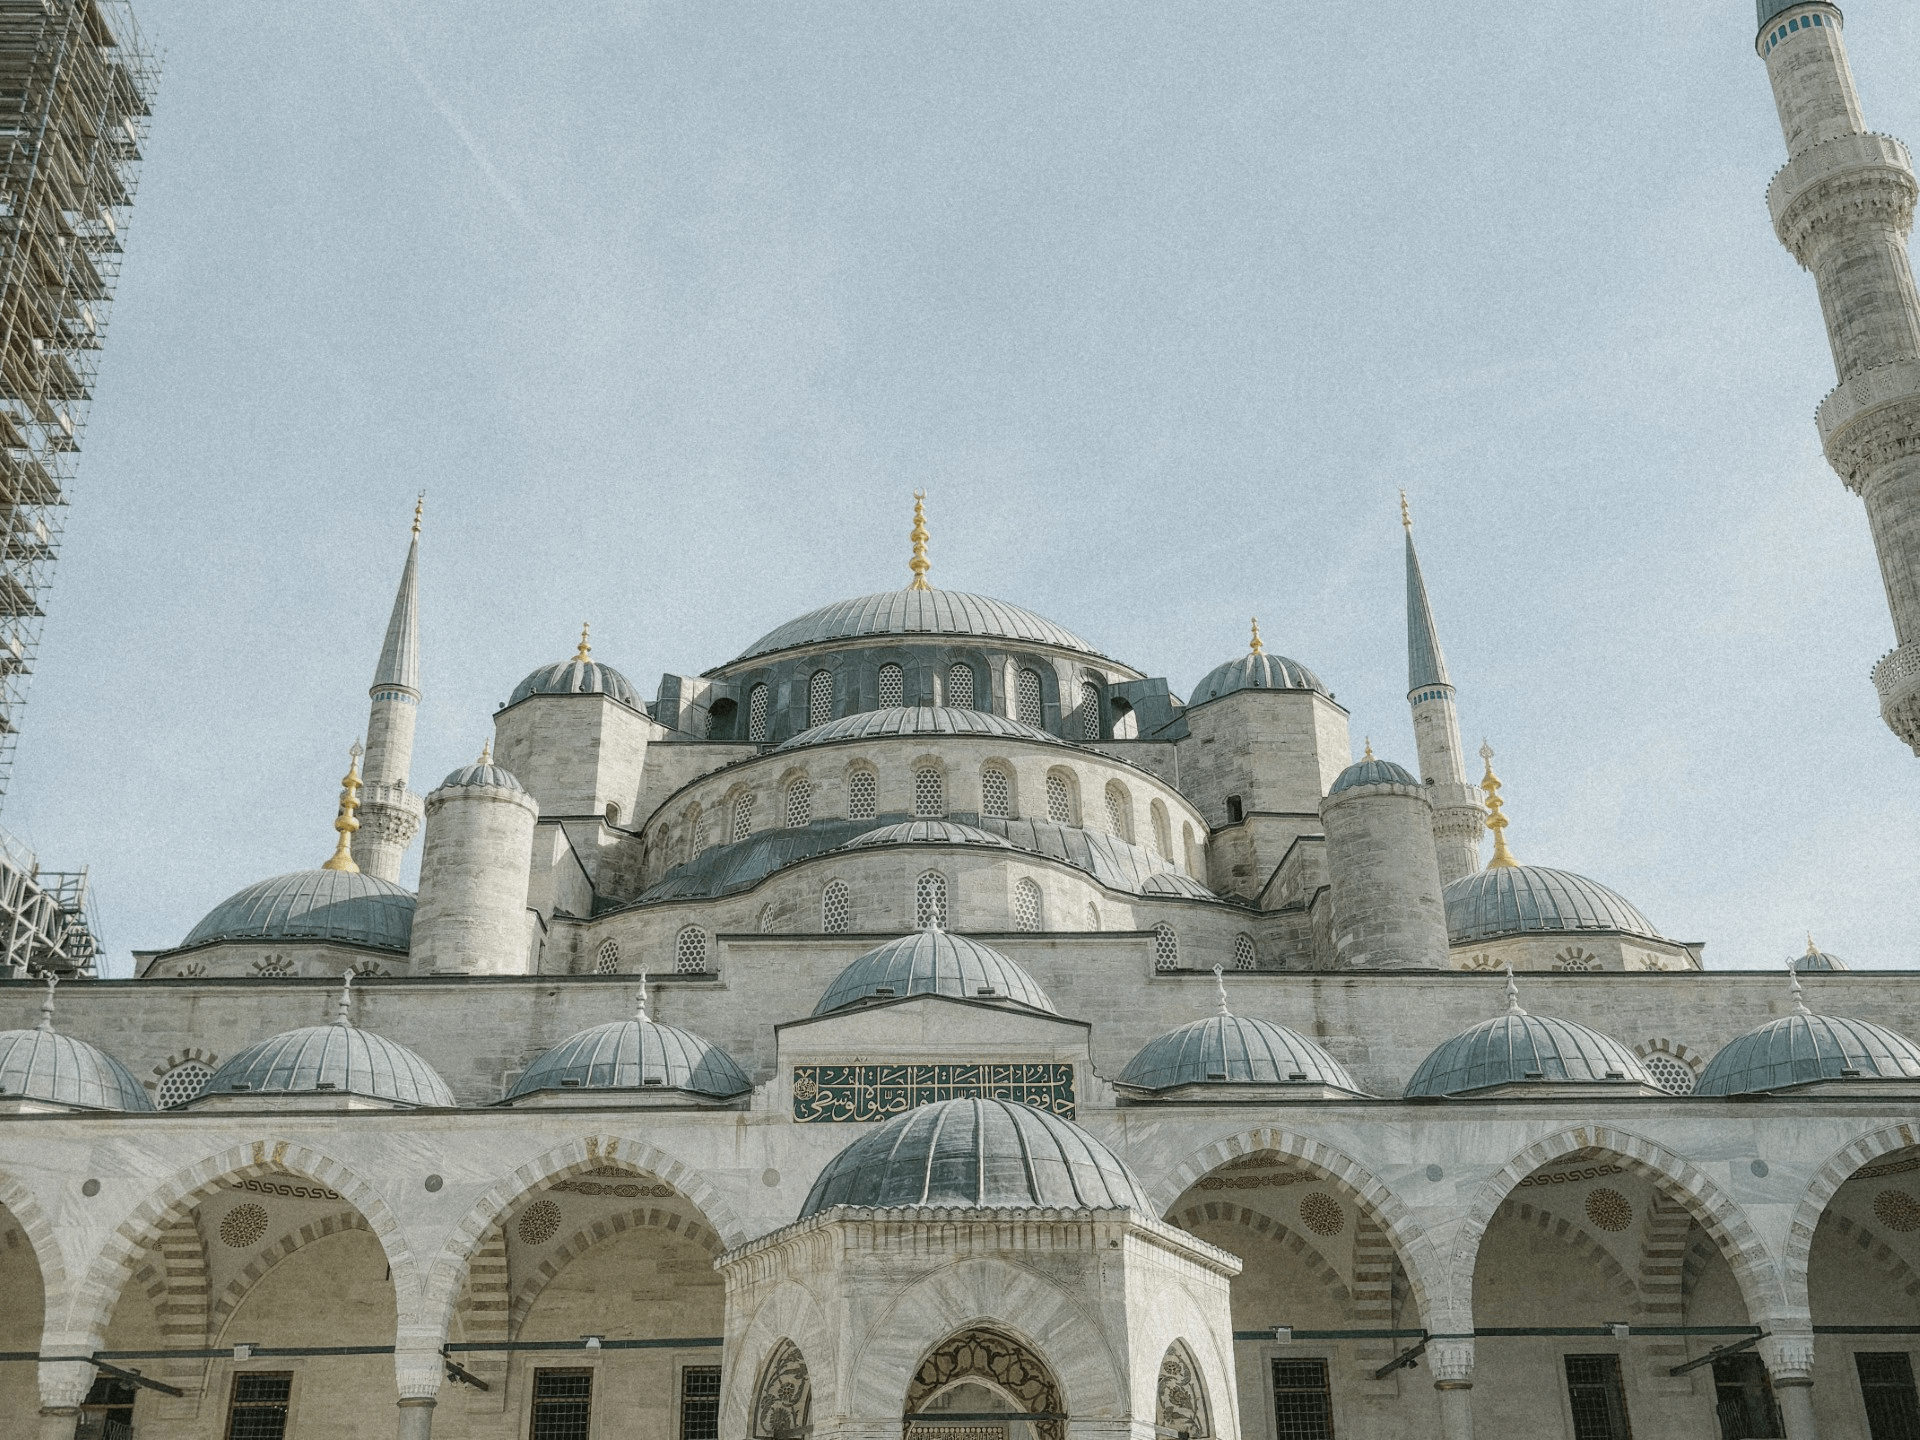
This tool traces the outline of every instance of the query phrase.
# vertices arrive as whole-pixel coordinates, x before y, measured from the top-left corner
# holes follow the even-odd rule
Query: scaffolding
[[[0,978],[36,977],[51,972],[65,978],[97,978],[98,930],[88,872],[43,872],[33,854],[11,836],[0,830]]]

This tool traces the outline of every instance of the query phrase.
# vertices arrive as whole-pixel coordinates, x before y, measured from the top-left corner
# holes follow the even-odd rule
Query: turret
[[[1906,148],[1898,140],[1867,132],[1843,41],[1841,12],[1833,4],[1759,0],[1756,48],[1766,65],[1790,159],[1769,185],[1768,201],[1777,237],[1816,281],[1840,385],[1822,402],[1816,416],[1827,458],[1842,479],[1865,503],[1891,611],[1897,646],[1872,671],[1884,719],[1897,736],[1920,754],[1920,304],[1906,247],[1918,188]]]
[[[1411,707],[1420,772],[1432,807],[1435,845],[1441,879],[1444,884],[1477,872],[1484,816],[1475,788],[1468,780],[1454,699],[1412,535],[1409,511],[1404,491],[1401,500],[1405,545],[1408,639],[1409,703]]]
[[[1342,772],[1319,807],[1326,838],[1335,963],[1339,968],[1447,968],[1448,940],[1428,790],[1400,766],[1374,757],[1369,746],[1363,759]]]
[[[512,774],[493,763],[489,747],[475,764],[456,770],[425,800],[426,831],[412,935],[413,973],[522,974],[530,972],[530,923],[527,905],[533,834],[539,806]]]
[[[352,855],[361,870],[383,881],[398,881],[403,857],[418,830],[422,812],[421,798],[407,789],[420,695],[417,576],[422,501],[416,504],[411,542],[370,693],[370,708],[359,828],[352,841]]]

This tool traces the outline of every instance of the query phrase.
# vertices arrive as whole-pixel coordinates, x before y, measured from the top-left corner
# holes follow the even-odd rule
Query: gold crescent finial
[[[1403,487],[1399,492],[1400,500],[1400,507],[1403,525],[1406,530],[1410,531],[1411,527],[1410,509],[1406,492]]]
[[[342,791],[334,827],[338,834],[337,846],[333,855],[323,863],[323,869],[353,873],[357,873],[359,868],[351,856],[350,837],[361,828],[354,814],[359,807],[358,793],[362,784],[358,771],[360,757],[365,752],[357,739],[350,750],[350,766],[347,774],[342,780]]]
[[[483,749],[476,763],[480,765],[492,765],[491,742],[489,738],[483,741]]]
[[[1484,740],[1479,753],[1487,766],[1480,787],[1485,794],[1488,817],[1485,823],[1494,836],[1494,852],[1487,865],[1488,869],[1517,867],[1518,863],[1507,847],[1504,832],[1509,823],[1502,812],[1504,804],[1498,793],[1502,786],[1492,768],[1491,762],[1494,752]]]
[[[1264,653],[1264,645],[1259,631],[1257,617],[1251,617],[1251,631],[1250,652],[1254,655],[1260,655]]]
[[[418,493],[412,525],[412,535],[417,539],[421,532],[421,528],[424,503],[424,489]]]
[[[925,591],[933,588],[926,582],[926,576],[931,567],[927,555],[927,542],[930,537],[925,525],[924,507],[925,491],[915,491],[914,524],[910,534],[912,545],[912,557],[909,565],[914,577],[908,589]]]
[[[575,659],[575,663],[586,663],[591,659],[590,634],[590,622],[583,622],[580,639],[577,647]]]
[[[1811,956],[1819,954],[1818,949],[1811,931],[1807,931],[1807,946],[1806,955]]]

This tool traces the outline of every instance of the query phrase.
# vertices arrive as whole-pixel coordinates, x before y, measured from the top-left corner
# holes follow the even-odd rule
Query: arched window
[[[786,826],[790,828],[801,828],[810,824],[813,793],[813,786],[808,778],[802,777],[791,782],[786,794]]]
[[[1038,671],[1022,668],[1017,677],[1017,718],[1020,722],[1038,728],[1043,728],[1044,716],[1042,683]]]
[[[1110,781],[1105,789],[1104,798],[1109,831],[1118,838],[1131,842],[1133,837],[1131,804],[1130,797],[1124,786],[1117,781]]]
[[[901,665],[889,663],[881,666],[878,675],[878,704],[880,708],[894,708],[904,706],[904,674]]]
[[[1102,928],[1102,920],[1100,911],[1096,903],[1090,901],[1087,906],[1087,929],[1092,932],[1100,932]]]
[[[1196,841],[1191,824],[1183,824],[1183,850],[1187,872],[1193,879],[1203,879],[1202,853]]]
[[[620,965],[620,949],[616,940],[610,938],[603,941],[598,948],[595,970],[597,974],[608,975],[618,973]]]
[[[705,824],[700,807],[696,804],[690,807],[683,817],[682,825],[683,831],[680,864],[690,861],[704,848]]]
[[[972,709],[975,705],[975,680],[972,666],[963,662],[957,662],[949,667],[946,690],[946,704],[951,708]]]
[[[1165,804],[1156,798],[1151,802],[1150,813],[1155,849],[1162,858],[1171,861],[1173,857],[1169,816]]]
[[[947,928],[947,886],[945,878],[940,872],[930,870],[920,875],[915,884],[915,925],[917,929]]]
[[[763,934],[772,933],[774,928],[775,908],[771,901],[762,905],[757,915],[756,926],[757,932]]]
[[[1177,968],[1179,960],[1179,950],[1176,932],[1170,924],[1163,922],[1154,926],[1154,954],[1156,970],[1169,971]]]
[[[875,818],[877,807],[877,780],[874,772],[866,769],[855,769],[850,773],[848,781],[848,818],[854,820],[865,820]]]
[[[1258,961],[1256,944],[1250,935],[1243,933],[1236,937],[1233,946],[1233,969],[1246,971],[1256,969]]]
[[[1094,741],[1101,738],[1101,723],[1099,689],[1091,682],[1083,681],[1080,688],[1079,723],[1081,738],[1086,741]]]
[[[733,804],[732,815],[731,838],[735,842],[747,839],[753,833],[753,814],[755,806],[755,796],[749,793],[737,797]]]
[[[1111,716],[1111,735],[1114,740],[1130,740],[1138,738],[1138,720],[1130,704],[1123,699],[1115,698],[1110,702]]]
[[[697,926],[687,925],[680,930],[676,939],[675,952],[675,973],[704,973],[707,969],[707,938],[704,931]]]
[[[733,728],[737,714],[737,704],[732,698],[724,698],[713,703],[706,716],[705,734],[708,739],[724,740],[733,738]]]
[[[1229,824],[1240,824],[1244,818],[1244,810],[1242,797],[1238,795],[1229,795],[1226,799],[1227,820]]]
[[[1072,788],[1069,779],[1064,772],[1054,771],[1047,775],[1045,785],[1048,819],[1059,824],[1073,824]]]
[[[1011,813],[1012,784],[1008,772],[999,766],[989,765],[982,770],[982,797],[981,812],[984,818],[1008,818]]]
[[[1015,930],[1036,932],[1043,929],[1042,918],[1042,895],[1039,887],[1031,878],[1022,878],[1016,883],[1013,899],[1013,920]]]
[[[848,933],[852,927],[852,908],[850,887],[843,881],[836,879],[829,883],[823,892],[821,904],[822,929],[824,933],[833,934]]]
[[[944,817],[946,811],[942,771],[930,765],[914,770],[914,813],[916,817],[931,818]]]
[[[708,847],[708,818],[696,805],[694,812],[691,842],[691,854],[696,857]]]
[[[825,724],[832,718],[833,702],[833,687],[831,674],[823,669],[812,674],[809,686],[808,727],[813,728]]]
[[[610,802],[606,805],[604,813],[606,824],[610,826],[618,826],[621,816],[621,810],[619,804]]]
[[[753,685],[749,693],[747,741],[755,743],[764,743],[768,738],[769,691],[765,683]]]

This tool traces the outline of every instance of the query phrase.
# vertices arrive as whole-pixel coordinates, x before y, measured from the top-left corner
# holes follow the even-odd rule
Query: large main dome
[[[223,940],[304,940],[329,941],[406,952],[409,948],[416,897],[402,886],[360,872],[320,869],[294,872],[260,881],[229,897],[207,914],[182,942],[182,948]]]
[[[768,632],[739,655],[733,663],[789,649],[826,642],[888,636],[961,636],[1023,641],[1093,655],[1101,654],[1074,633],[1024,608],[984,596],[929,588],[895,590],[835,602],[797,617]]]

